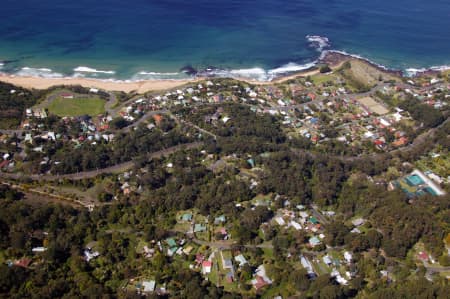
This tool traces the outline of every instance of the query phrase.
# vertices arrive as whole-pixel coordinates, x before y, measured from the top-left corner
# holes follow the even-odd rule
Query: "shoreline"
[[[87,88],[95,88],[110,91],[135,92],[142,94],[151,91],[166,90],[178,87],[183,85],[221,77],[207,76],[202,76],[183,79],[162,79],[135,81],[130,82],[124,81],[118,81],[90,78],[77,78],[73,77],[53,78],[11,75],[4,73],[0,73],[0,81],[31,89],[47,89],[51,87],[63,85],[80,85]],[[296,72],[280,76],[272,80],[266,81],[259,81],[254,79],[243,77],[233,77],[233,79],[255,85],[265,85],[281,83],[300,77],[306,77],[319,73],[317,66],[320,61],[319,59],[311,68]],[[343,57],[338,61],[333,61],[329,66],[333,68],[338,68],[346,61],[353,58],[349,56]]]
[[[120,91],[128,93],[132,92],[136,92],[140,94],[150,91],[157,90],[163,90],[170,89],[190,83],[194,83],[203,80],[203,78],[197,78],[177,80],[150,80],[131,82],[125,82],[87,78],[71,78],[73,77],[60,78],[24,77],[4,74],[0,74],[0,81],[31,89],[47,89],[54,86],[67,85],[79,85],[88,88],[95,88],[108,91]]]
[[[70,77],[56,78],[52,78],[25,76],[10,75],[5,73],[0,73],[0,81],[31,89],[47,89],[54,86],[67,85],[80,85],[87,88],[95,88],[110,91],[135,92],[142,94],[151,91],[156,91],[172,89],[184,85],[210,79],[226,77],[203,75],[205,76],[194,76],[190,78],[182,79],[163,79],[132,81],[118,81],[107,79],[85,78]],[[381,71],[397,77],[404,77],[406,76],[404,71],[388,68],[371,61],[363,57],[333,50],[326,50],[322,54],[314,63],[310,68],[295,72],[288,73],[267,81],[261,81],[251,78],[238,76],[229,78],[255,85],[267,85],[281,83],[300,77],[305,77],[314,75],[319,73],[318,65],[323,64],[327,64],[333,69],[339,69],[346,61],[353,60],[359,60]],[[413,77],[418,77],[431,74],[435,75],[441,71],[432,67],[415,72]]]
[[[183,85],[222,77],[195,77],[187,79],[171,80],[145,80],[132,82],[105,80],[90,78],[75,78],[71,77],[61,78],[51,78],[35,77],[0,74],[0,81],[29,89],[35,89],[44,90],[54,86],[71,85],[79,85],[88,88],[95,88],[108,91],[116,91],[129,93],[134,92],[141,94],[151,91],[155,91],[172,89]],[[243,77],[234,77],[233,79],[255,85],[265,85],[281,83],[300,77],[306,77],[319,73],[319,69],[310,69],[284,76],[282,76],[270,81],[260,81]]]

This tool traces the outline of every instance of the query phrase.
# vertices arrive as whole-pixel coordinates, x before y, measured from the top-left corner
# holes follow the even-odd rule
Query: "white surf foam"
[[[357,54],[352,54],[344,51],[338,50],[326,50],[324,51],[323,51],[319,59],[319,60],[324,58],[328,53],[336,53],[351,57],[358,59],[363,60],[378,67],[387,71],[395,71],[397,70],[393,69],[387,67],[383,65],[373,61],[367,58]]]
[[[150,72],[142,71],[137,74],[142,75],[147,75],[164,76],[171,76],[177,75],[181,74],[177,72],[168,73],[154,72]]]
[[[306,38],[310,43],[311,46],[315,48],[318,52],[322,52],[324,49],[329,47],[330,46],[330,42],[328,38],[323,36],[315,35],[307,35]]]
[[[219,77],[226,78],[224,77],[235,78],[243,78],[261,81],[267,81],[268,79],[266,70],[258,67],[253,68],[239,69],[217,69],[207,70],[204,72],[200,72],[199,75],[200,77],[204,75],[208,76]]]
[[[413,77],[421,73],[423,73],[429,71],[445,71],[450,70],[450,65],[444,65],[440,66],[432,66],[428,68],[407,68],[405,71],[405,75],[409,77]]]
[[[173,79],[177,79],[186,78],[186,76],[184,73],[174,72],[168,72],[166,73],[162,72],[158,72],[142,71],[132,76],[131,81],[153,80],[158,80],[165,79],[163,80]]]
[[[279,75],[280,74],[284,74],[292,72],[297,72],[309,69],[315,66],[317,62],[318,61],[316,61],[302,65],[294,63],[289,63],[285,65],[275,69],[269,70],[269,74]]]
[[[64,78],[63,74],[55,72],[48,68],[41,68],[23,67],[23,68],[14,74],[18,76],[31,77],[54,78]]]
[[[317,62],[313,62],[306,64],[302,65],[291,62],[285,65],[270,70],[266,70],[262,68],[258,67],[241,69],[223,70],[215,70],[208,72],[208,74],[219,77],[223,77],[242,78],[254,80],[259,81],[270,81],[282,75],[302,71],[313,67]]]
[[[426,71],[428,69],[424,68],[419,68],[421,69],[415,68],[409,68],[405,69],[405,75],[409,77],[413,77],[417,75],[418,73],[422,73]]]
[[[232,77],[242,77],[251,79],[255,80],[264,81],[269,80],[267,71],[263,69],[258,67],[253,67],[255,68],[239,69],[230,70],[228,75]]]
[[[84,66],[79,66],[74,69],[74,72],[83,73],[92,73],[109,74],[114,74],[117,72],[110,70],[99,70],[92,68]]]

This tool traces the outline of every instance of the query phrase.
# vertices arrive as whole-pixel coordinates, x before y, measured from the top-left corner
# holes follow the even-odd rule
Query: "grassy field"
[[[57,115],[62,117],[67,116],[76,116],[87,115],[94,116],[102,113],[106,110],[104,110],[105,101],[97,97],[90,98],[77,98],[71,99],[57,98],[52,101],[47,107],[50,112]]]
[[[316,74],[318,75],[311,76],[311,80],[312,80],[314,84],[319,85],[329,81],[333,82],[333,84],[337,84],[337,76],[333,74]]]

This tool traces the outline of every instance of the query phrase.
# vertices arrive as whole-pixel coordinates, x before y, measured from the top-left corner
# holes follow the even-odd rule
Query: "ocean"
[[[435,0],[428,2],[421,0],[284,0],[208,0],[131,0],[127,1],[119,0],[2,0],[0,27],[0,72],[26,76],[59,77],[74,76],[116,80],[179,79],[188,76],[179,70],[186,66],[202,69],[210,68],[220,76],[246,76],[261,80],[267,80],[290,71],[297,71],[311,66],[325,50],[337,50],[361,56],[392,69],[410,70],[450,64],[450,0]]]

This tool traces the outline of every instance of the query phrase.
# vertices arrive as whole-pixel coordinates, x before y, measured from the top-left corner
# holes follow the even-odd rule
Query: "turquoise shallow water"
[[[40,0],[3,0],[0,23],[0,61],[4,61],[1,71],[22,75],[57,76],[76,76],[123,79],[179,78],[185,76],[178,71],[188,64],[200,69],[213,66],[229,70],[223,74],[248,75],[261,79],[267,79],[281,73],[280,66],[295,70],[317,59],[322,49],[334,49],[360,55],[381,64],[394,68],[418,68],[450,64],[450,1],[390,0],[353,1],[349,0],[280,0],[227,1],[135,0],[131,1],[113,0]],[[329,38],[329,44],[321,48],[305,36],[316,35]]]

